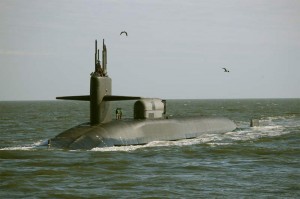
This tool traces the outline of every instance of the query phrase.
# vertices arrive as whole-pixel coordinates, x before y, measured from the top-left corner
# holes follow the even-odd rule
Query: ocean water
[[[71,127],[89,120],[89,104],[85,102],[57,101],[0,102],[0,198],[300,198],[300,99],[239,99],[234,100],[167,100],[168,115],[179,116],[208,115],[224,116],[231,119],[237,124],[238,128],[232,132],[204,135],[195,139],[164,142],[157,141],[141,146],[135,146],[100,148],[95,148],[91,150],[71,150],[49,149],[40,146],[50,138]],[[122,102],[112,107],[122,107],[124,117],[132,117],[132,110],[133,102]],[[260,127],[249,127],[251,117],[260,120]]]

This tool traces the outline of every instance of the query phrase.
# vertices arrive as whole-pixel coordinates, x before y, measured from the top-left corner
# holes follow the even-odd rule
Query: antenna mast
[[[95,73],[97,70],[97,40],[95,40]]]
[[[106,46],[104,42],[104,38],[103,40],[103,44],[102,57],[103,70],[104,76],[107,76],[107,53]]]

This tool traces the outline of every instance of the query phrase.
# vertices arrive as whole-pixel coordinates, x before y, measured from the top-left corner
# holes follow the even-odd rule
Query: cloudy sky
[[[167,1],[155,0],[50,0],[0,0],[0,100],[54,100],[56,96],[89,94],[89,77],[94,68],[94,42],[97,38],[100,44],[104,37],[108,50],[108,74],[113,80],[113,95],[130,95],[171,99],[244,98],[300,98],[300,0],[294,0],[178,0]],[[124,30],[128,31],[128,37],[119,34]],[[224,73],[222,67],[228,68],[230,72]]]

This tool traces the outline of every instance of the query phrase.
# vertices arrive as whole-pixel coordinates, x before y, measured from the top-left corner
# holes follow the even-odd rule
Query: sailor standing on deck
[[[117,108],[116,111],[116,120],[120,120],[122,117],[122,109],[121,108]]]

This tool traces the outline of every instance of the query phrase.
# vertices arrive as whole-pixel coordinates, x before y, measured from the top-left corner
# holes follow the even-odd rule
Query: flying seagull
[[[122,35],[123,33],[127,35],[125,36],[128,36],[128,33],[125,31],[123,31],[119,34]]]
[[[224,72],[228,72],[230,71],[225,68],[221,68],[224,69]]]

